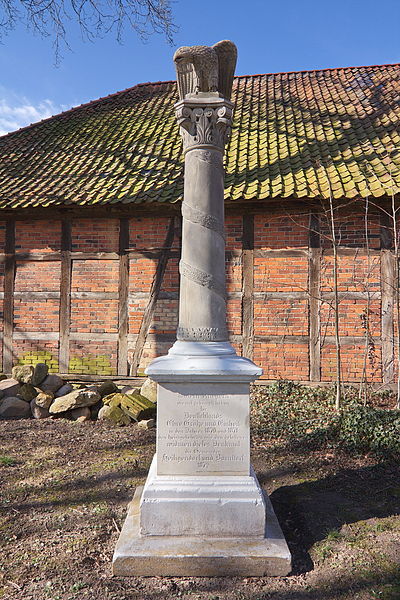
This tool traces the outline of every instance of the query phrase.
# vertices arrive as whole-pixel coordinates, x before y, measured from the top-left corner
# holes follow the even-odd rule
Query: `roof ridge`
[[[272,75],[279,75],[294,74],[319,72],[348,70],[352,69],[371,68],[383,67],[400,66],[400,62],[395,63],[389,63],[369,65],[350,66],[338,67],[329,67],[318,69],[310,69],[287,71],[283,71],[273,72],[254,74],[236,75],[235,79],[250,77],[256,77]]]
[[[35,127],[66,114],[85,108],[115,97],[119,95],[133,90],[136,88],[159,85],[171,84],[175,84],[176,80],[165,80],[167,81],[144,82],[135,84],[135,85],[84,103],[72,107],[66,110],[41,120],[35,122],[23,127],[0,136],[0,140]],[[328,72],[355,69],[400,66],[400,63],[384,63],[386,64],[367,65],[340,67],[336,67],[317,69],[309,69],[294,71],[271,72],[255,74],[236,75],[234,79],[240,79],[276,75],[284,75],[306,73]]]

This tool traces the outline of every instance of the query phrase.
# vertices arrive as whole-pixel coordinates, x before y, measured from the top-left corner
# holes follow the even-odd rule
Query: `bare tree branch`
[[[171,0],[0,0],[0,41],[21,22],[43,37],[52,37],[55,52],[56,62],[60,61],[62,48],[69,48],[68,31],[68,24],[78,24],[83,37],[91,41],[97,38],[101,38],[113,31],[117,40],[121,43],[125,28],[131,28],[145,41],[152,32],[164,35],[169,43],[173,44],[173,36],[177,29],[172,20]]]

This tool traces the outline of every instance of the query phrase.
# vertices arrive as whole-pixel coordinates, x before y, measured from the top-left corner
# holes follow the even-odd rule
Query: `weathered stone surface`
[[[38,392],[36,388],[32,385],[32,384],[28,383],[22,385],[18,393],[18,397],[22,399],[27,402],[30,402],[37,396]]]
[[[3,374],[5,373],[0,373],[0,381],[7,379],[8,379],[7,375]]]
[[[140,394],[151,401],[151,402],[156,403],[157,401],[157,383],[149,378],[147,378],[143,384],[140,389]]]
[[[270,501],[266,496],[266,528],[264,537],[223,537],[219,538],[203,536],[152,536],[140,535],[140,504],[143,488],[137,486],[133,500],[130,504],[128,514],[117,543],[113,558],[113,574],[117,576],[174,576],[178,577],[191,576],[286,576],[291,570],[291,555]]]
[[[40,385],[40,387],[42,391],[54,393],[58,391],[64,383],[64,382],[58,375],[54,374],[49,374],[43,381]]]
[[[84,389],[75,390],[64,396],[55,399],[49,409],[51,414],[61,413],[69,410],[84,406],[90,406],[95,404],[99,401],[100,397],[99,393],[94,390],[90,390],[83,388]]]
[[[103,403],[111,406],[120,408],[123,412],[131,418],[137,421],[151,418],[155,415],[156,409],[156,405],[140,394],[130,395],[120,393],[116,393],[107,396],[103,398]]]
[[[112,407],[107,405],[103,405],[100,409],[98,413],[98,420],[107,420],[110,418],[112,411]]]
[[[40,386],[40,385],[44,380],[47,377],[49,369],[47,364],[43,363],[37,363],[34,368],[34,371],[32,379],[32,384],[36,386]]]
[[[100,394],[101,398],[113,393],[117,393],[119,390],[118,386],[112,381],[106,381],[97,386],[98,391]]]
[[[42,419],[50,417],[50,414],[47,408],[44,407],[37,404],[37,398],[36,398],[31,401],[30,406],[32,414],[35,419]]]
[[[20,398],[14,397],[8,397],[1,400],[0,403],[0,419],[6,419],[27,418],[31,416],[30,404]]]
[[[8,397],[12,397],[16,396],[19,391],[21,386],[16,379],[8,378],[0,381],[0,399]]]
[[[120,426],[124,425],[128,425],[131,421],[130,417],[123,411],[118,406],[114,406],[104,405],[100,410],[98,414],[98,420],[107,420],[111,421],[117,425]]]
[[[134,395],[140,393],[140,387],[134,387],[130,385],[126,385],[121,388],[121,393],[128,395]]]
[[[72,410],[71,411],[71,416],[72,420],[80,422],[90,421],[91,419],[91,413],[90,408],[86,406],[81,406],[83,407],[76,408]]]
[[[31,365],[17,365],[12,368],[12,377],[17,380],[20,384],[31,383],[33,377],[34,371],[34,367]]]
[[[54,398],[53,394],[49,392],[42,392],[40,389],[39,392],[36,397],[35,400],[35,404],[40,407],[45,409],[49,408]]]
[[[146,429],[151,429],[155,427],[156,423],[155,419],[150,419],[146,420],[143,420],[138,422],[137,424],[139,428]]]
[[[72,385],[68,383],[67,383],[63,385],[54,393],[54,397],[57,398],[68,394],[74,390],[72,389],[74,389]]]

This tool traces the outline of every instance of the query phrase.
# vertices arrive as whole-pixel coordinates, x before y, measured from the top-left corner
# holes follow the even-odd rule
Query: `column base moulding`
[[[128,509],[128,514],[115,549],[113,560],[113,575],[118,576],[286,576],[291,570],[291,556],[271,503],[268,497],[264,497],[266,509],[266,527],[263,537],[221,537],[217,538],[201,536],[140,536],[140,504],[144,487],[138,487]]]

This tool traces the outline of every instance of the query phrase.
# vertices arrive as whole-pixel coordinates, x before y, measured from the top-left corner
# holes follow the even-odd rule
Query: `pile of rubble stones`
[[[62,417],[77,421],[109,420],[118,425],[126,425],[132,422],[137,422],[140,427],[150,428],[155,426],[156,404],[156,384],[147,378],[140,388],[129,386],[118,387],[112,380],[92,385],[72,384],[64,381],[59,375],[49,373],[47,364],[39,363],[35,365],[18,365],[13,367],[11,379],[4,375],[0,375],[0,419],[33,418],[37,419]]]

